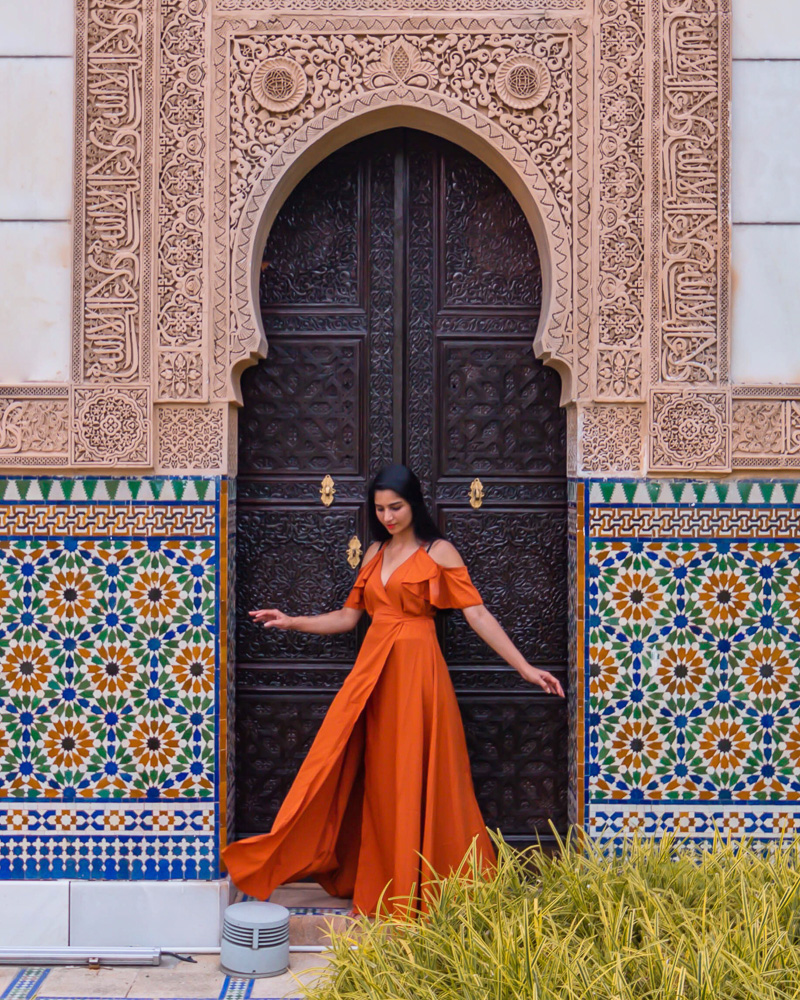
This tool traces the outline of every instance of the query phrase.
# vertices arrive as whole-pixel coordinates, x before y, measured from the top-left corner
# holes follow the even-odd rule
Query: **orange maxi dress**
[[[434,629],[434,608],[464,608],[483,603],[465,568],[443,568],[421,547],[381,583],[384,549],[361,570],[345,606],[368,611],[372,621],[351,672],[334,700],[269,833],[233,843],[222,854],[234,883],[248,894],[265,900],[279,884],[312,876],[331,894],[353,899],[354,910],[373,915],[382,897],[384,910],[404,909],[400,900],[418,896],[429,875],[428,866],[441,875],[457,869],[474,839],[484,867],[494,863],[495,854],[474,794],[462,723],[452,683]]]

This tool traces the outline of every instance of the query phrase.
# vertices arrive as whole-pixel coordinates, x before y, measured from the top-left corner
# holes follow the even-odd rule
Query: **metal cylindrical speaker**
[[[230,974],[248,977],[262,977],[279,975],[287,970],[289,962],[289,911],[283,906],[266,902],[248,901],[229,906],[225,912],[221,944],[220,962],[224,971]]]

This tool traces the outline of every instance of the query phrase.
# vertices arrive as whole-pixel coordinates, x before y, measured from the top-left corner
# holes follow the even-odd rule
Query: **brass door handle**
[[[326,475],[321,482],[320,489],[320,497],[323,504],[327,507],[333,503],[335,492],[334,481],[330,475]]]
[[[356,534],[350,540],[348,544],[347,557],[347,562],[352,569],[355,569],[359,566],[363,552],[361,542]]]
[[[475,478],[472,483],[469,490],[469,502],[473,509],[477,509],[481,507],[485,494],[484,488],[479,478]]]

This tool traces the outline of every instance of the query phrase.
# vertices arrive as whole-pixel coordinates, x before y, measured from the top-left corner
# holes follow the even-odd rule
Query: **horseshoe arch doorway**
[[[369,478],[384,464],[401,460],[418,472],[437,522],[462,553],[487,604],[531,662],[567,680],[567,567],[566,424],[559,375],[533,357],[532,345],[541,312],[542,278],[536,243],[519,205],[497,176],[476,157],[450,142],[410,129],[390,129],[351,143],[325,159],[296,186],[273,223],[261,265],[260,304],[269,356],[243,374],[239,432],[236,549],[236,627],[235,830],[237,838],[267,831],[329,705],[356,656],[360,635],[320,636],[267,632],[250,624],[246,610],[268,604],[295,614],[318,613],[342,605],[355,577],[351,539],[369,544],[364,499]],[[521,846],[567,828],[567,705],[527,686],[492,654],[457,612],[442,616],[438,627],[464,719],[476,791],[487,824]],[[469,501],[473,480],[483,483],[484,499],[477,509]],[[333,503],[322,503],[321,481],[333,479]]]

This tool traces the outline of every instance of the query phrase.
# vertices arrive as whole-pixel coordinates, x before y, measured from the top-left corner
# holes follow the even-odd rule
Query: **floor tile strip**
[[[34,967],[32,968],[24,968],[20,970],[2,994],[2,1000],[30,1000],[37,995],[50,970],[49,968]]]
[[[232,977],[228,976],[224,981],[219,1000],[248,1000],[251,996],[254,985],[254,979]]]

